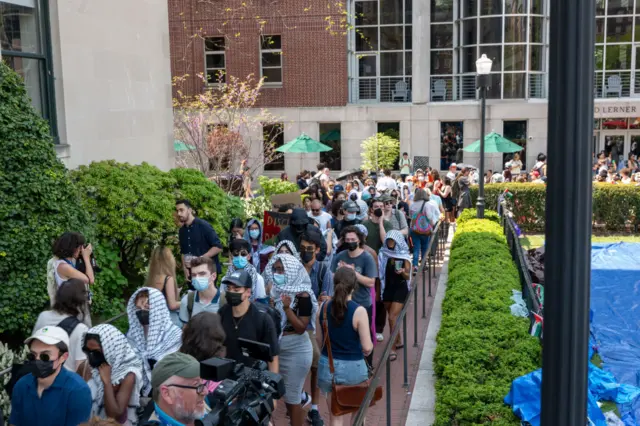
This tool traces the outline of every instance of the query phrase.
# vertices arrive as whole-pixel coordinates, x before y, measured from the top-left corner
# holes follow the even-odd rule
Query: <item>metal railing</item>
[[[414,281],[394,327],[384,348],[383,353],[371,379],[370,385],[353,424],[355,426],[363,425],[371,402],[383,372],[386,371],[385,383],[386,425],[391,426],[391,363],[390,356],[395,341],[402,329],[403,339],[405,347],[403,351],[403,386],[406,390],[409,386],[407,350],[408,346],[407,337],[407,320],[406,315],[413,296],[414,320],[414,347],[418,348],[418,292],[419,284]],[[439,222],[434,229],[427,248],[426,254],[421,261],[419,268],[422,276],[422,319],[426,319],[426,297],[432,297],[432,277],[436,276],[436,263],[444,260],[445,247],[449,228],[445,222]],[[428,290],[425,288],[428,282]]]
[[[507,207],[504,201],[501,205],[501,221],[506,239],[514,262],[519,272],[521,286],[522,296],[527,305],[527,309],[532,312],[543,316],[543,306],[533,286],[533,283],[529,271],[528,264],[524,250],[521,245],[519,237],[515,227],[512,213]],[[530,319],[533,324],[534,319],[530,314]]]
[[[432,102],[471,100],[477,100],[478,96],[476,84],[476,73],[472,74],[450,75],[432,75],[430,79],[430,99]],[[547,97],[546,84],[546,73],[534,73],[528,72],[525,77],[524,73],[504,73],[503,79],[504,93],[500,96],[500,88],[497,87],[497,97],[505,99],[544,99]],[[490,98],[495,98],[494,91],[489,91]],[[500,74],[493,75],[499,82],[500,78]]]
[[[594,98],[625,98],[640,95],[640,71],[600,71],[594,73]]]
[[[362,77],[350,79],[350,102],[355,103],[408,103],[412,101],[412,78],[409,76],[399,77]]]

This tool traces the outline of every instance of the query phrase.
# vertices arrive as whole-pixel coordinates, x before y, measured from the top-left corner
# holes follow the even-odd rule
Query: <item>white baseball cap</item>
[[[38,340],[46,344],[50,345],[54,345],[61,342],[65,343],[66,346],[69,347],[69,336],[65,330],[59,327],[55,326],[47,326],[49,327],[44,327],[38,330],[31,336],[25,340],[24,344],[29,344],[33,340]]]
[[[449,168],[456,167],[457,167],[457,164],[455,163],[451,163],[449,167]]]

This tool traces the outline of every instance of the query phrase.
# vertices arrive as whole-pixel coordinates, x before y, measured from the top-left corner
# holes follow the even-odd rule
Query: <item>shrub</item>
[[[518,225],[526,232],[545,232],[545,213],[546,185],[525,183],[485,184],[486,208],[497,210],[497,198],[507,188],[513,195],[513,201],[508,200],[509,207],[513,212]],[[604,223],[607,230],[616,231],[624,230],[627,223],[637,225],[640,221],[638,214],[640,210],[640,191],[637,187],[630,185],[616,185],[596,182],[593,186],[593,220]],[[471,187],[472,203],[476,201],[478,187]],[[571,202],[571,188],[567,187],[567,202]]]
[[[457,219],[458,224],[463,223],[471,219],[477,219],[477,209],[465,209],[460,215]],[[490,210],[485,209],[484,218],[494,222],[500,224],[500,218],[496,211]]]
[[[297,184],[287,181],[283,181],[280,179],[275,178],[271,179],[264,176],[259,176],[258,180],[261,190],[261,194],[268,198],[272,196],[272,195],[289,193],[299,191]]]
[[[65,231],[77,231],[89,236],[93,233],[89,217],[80,205],[78,194],[68,177],[65,167],[56,156],[47,123],[34,111],[27,96],[22,79],[4,63],[0,63],[0,183],[0,275],[3,287],[0,297],[0,333],[5,341],[12,344],[22,335],[30,332],[39,312],[49,305],[46,287],[46,265],[51,256],[51,243]]]
[[[467,218],[460,223],[452,243],[447,290],[442,309],[443,315],[434,358],[434,367],[437,378],[436,387],[436,426],[492,424],[497,425],[519,425],[520,421],[513,415],[510,407],[503,404],[503,398],[507,394],[513,379],[541,367],[541,352],[538,340],[529,335],[529,323],[527,319],[512,316],[510,310],[512,290],[520,288],[518,271],[513,263],[500,226],[494,220],[494,211],[483,220]]]

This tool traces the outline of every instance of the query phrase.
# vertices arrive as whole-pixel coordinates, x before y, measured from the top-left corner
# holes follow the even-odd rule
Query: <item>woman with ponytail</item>
[[[332,381],[339,385],[356,385],[368,380],[368,367],[364,358],[373,351],[373,345],[369,328],[369,323],[366,310],[352,300],[352,295],[358,286],[355,270],[345,267],[340,267],[334,275],[334,297],[321,306],[319,322],[323,325],[326,314],[328,336],[325,336],[325,331],[323,326],[323,348],[318,367],[318,387],[326,394],[331,393]],[[331,374],[329,363],[326,339],[330,340],[335,376]],[[329,426],[342,426],[346,416],[331,416]],[[356,413],[353,413],[351,423],[353,423]]]

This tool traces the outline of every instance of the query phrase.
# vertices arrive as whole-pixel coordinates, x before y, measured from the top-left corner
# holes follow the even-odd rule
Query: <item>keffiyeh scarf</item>
[[[381,294],[383,294],[385,289],[386,267],[389,259],[404,260],[412,261],[408,246],[401,232],[397,230],[392,230],[387,232],[385,241],[381,249],[378,254],[379,277],[381,282]],[[396,242],[393,250],[390,250],[387,246],[387,241],[390,239]],[[407,281],[407,286],[410,291],[410,286],[411,274],[410,277]]]
[[[127,411],[127,419],[132,425],[136,425],[138,421],[136,410],[140,405],[140,391],[143,384],[143,362],[133,349],[124,334],[110,324],[101,324],[88,330],[83,339],[83,348],[86,344],[86,335],[91,334],[99,336],[104,357],[111,368],[111,382],[113,386],[119,385],[129,373],[134,373],[135,381]],[[92,395],[92,416],[98,416],[102,418],[107,418],[104,400],[104,386],[98,369],[92,369],[92,379],[88,382]]]
[[[151,368],[148,359],[159,361],[165,356],[179,350],[182,339],[182,330],[172,323],[165,299],[161,292],[153,288],[144,287],[137,290],[129,299],[127,309],[129,324],[129,329],[127,336],[133,348],[143,362],[143,394],[148,395],[151,390]],[[135,302],[137,294],[144,290],[149,292],[149,320],[148,333],[145,338],[144,330],[137,317]]]
[[[278,254],[280,248],[284,245],[286,245],[289,250],[294,257],[299,260],[300,256],[298,251],[293,241],[289,240],[283,240],[277,244],[275,249],[275,253]],[[267,270],[265,267],[265,271]]]
[[[282,319],[282,328],[283,330],[287,322],[287,318],[283,308],[282,295],[286,295],[290,296],[292,300],[291,309],[295,309],[296,305],[296,295],[300,293],[306,292],[310,295],[312,303],[312,312],[309,325],[310,324],[315,332],[316,319],[318,308],[318,303],[312,288],[311,280],[306,270],[300,261],[292,255],[286,254],[276,254],[270,260],[265,270],[264,274],[265,282],[272,282],[271,296],[275,302],[275,308],[281,313]],[[287,278],[285,285],[279,285],[274,282],[272,269],[274,265],[279,259],[282,264]]]

